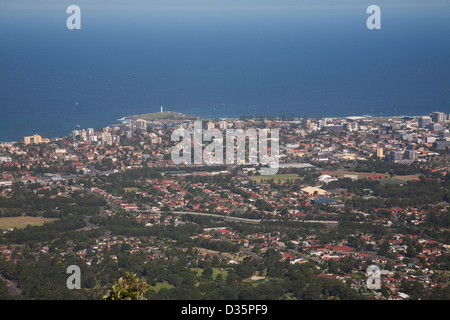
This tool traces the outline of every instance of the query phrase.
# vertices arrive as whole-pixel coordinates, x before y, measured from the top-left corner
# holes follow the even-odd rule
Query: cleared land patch
[[[297,182],[302,180],[302,177],[299,177],[298,174],[279,174],[275,175],[267,175],[255,176],[251,176],[250,179],[258,183],[268,183],[273,180],[274,183],[279,183],[294,182],[298,181]]]
[[[54,218],[33,217],[27,216],[19,216],[17,217],[6,217],[0,218],[0,229],[17,228],[24,228],[28,226],[29,225],[36,226],[40,226],[48,222],[52,222],[58,219]]]

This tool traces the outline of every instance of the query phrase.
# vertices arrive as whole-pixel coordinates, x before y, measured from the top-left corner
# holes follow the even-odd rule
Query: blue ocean
[[[0,4],[0,141],[17,141],[28,135],[38,133],[45,137],[59,137],[79,128],[99,128],[115,123],[124,116],[160,111],[161,105],[166,110],[209,118],[238,117],[242,115],[343,116],[370,114],[375,116],[418,115],[439,111],[450,113],[450,3],[446,1],[376,1],[381,9],[381,29],[369,30],[365,24],[370,15],[365,11],[372,1],[267,1],[236,0],[186,1],[128,1],[46,0],[38,2],[29,0],[3,0]],[[81,30],[69,30],[65,23],[70,16],[65,9],[74,3],[81,8]]]

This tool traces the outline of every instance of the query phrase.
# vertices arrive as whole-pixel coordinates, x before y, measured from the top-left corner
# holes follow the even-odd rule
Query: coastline
[[[148,121],[177,121],[200,120],[216,120],[235,121],[239,121],[241,116],[250,117],[247,115],[242,115],[239,117],[204,117],[189,115],[185,115],[179,112],[166,111],[165,113],[179,116],[182,118],[158,118],[147,120]],[[347,119],[361,117],[368,117],[379,120],[384,121],[388,121],[389,119],[404,118],[409,118],[416,119],[423,115],[406,115],[384,116],[374,116],[366,114],[359,115],[345,116],[340,117],[334,116],[322,116],[322,119],[330,119],[334,120],[339,119]],[[157,115],[161,112],[157,112],[155,113],[151,113],[139,115],[132,115],[124,116],[115,120],[122,124],[128,124],[144,115]],[[23,141],[23,137],[22,139],[11,140],[7,141],[0,140],[0,144],[13,144],[18,143]],[[271,120],[280,120],[281,116],[273,116]],[[257,115],[252,116],[256,118],[258,117],[269,118],[269,116]],[[287,121],[299,121],[303,118],[296,118],[293,120],[284,120]],[[65,134],[60,135],[62,136],[70,136],[70,131]],[[111,122],[104,127],[110,126],[115,123]],[[23,135],[24,137],[28,135]],[[50,140],[57,139],[54,138]]]

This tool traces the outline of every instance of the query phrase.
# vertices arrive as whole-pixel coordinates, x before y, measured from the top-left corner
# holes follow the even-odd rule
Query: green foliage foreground
[[[104,296],[103,296],[102,300],[146,300],[144,296],[149,287],[147,283],[139,279],[136,274],[131,274],[127,272],[124,277],[119,278],[113,286],[111,290]]]

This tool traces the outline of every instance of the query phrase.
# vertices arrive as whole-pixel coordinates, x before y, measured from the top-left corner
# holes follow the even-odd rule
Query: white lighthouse
[[[163,113],[163,106],[161,106],[161,113]]]

